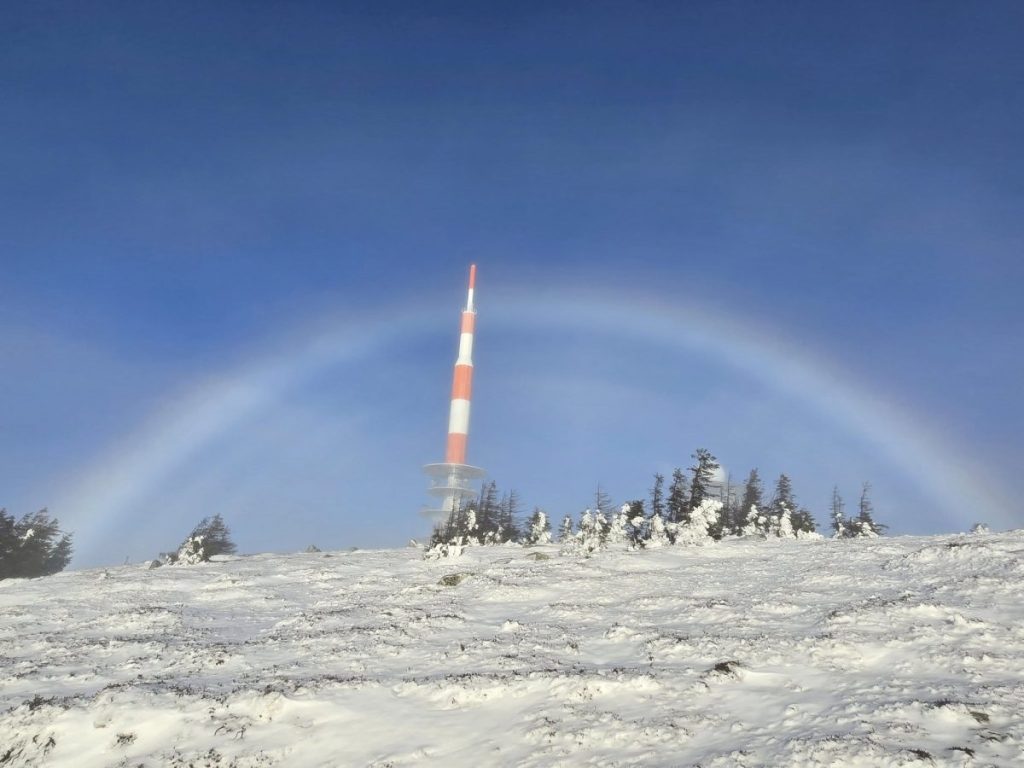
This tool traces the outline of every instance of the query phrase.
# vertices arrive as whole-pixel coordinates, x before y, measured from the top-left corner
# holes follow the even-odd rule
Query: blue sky
[[[469,458],[556,515],[580,510],[599,480],[620,501],[644,492],[652,472],[687,463],[694,447],[709,446],[735,475],[791,473],[798,499],[821,517],[833,482],[853,501],[862,479],[874,481],[879,514],[898,532],[956,531],[977,519],[1024,524],[1017,497],[1022,449],[1024,175],[1019,129],[1024,123],[1024,10],[1016,3],[403,4],[26,3],[9,6],[0,22],[0,271],[4,297],[0,307],[0,503],[18,515],[46,505],[79,536],[78,565],[141,559],[175,544],[202,515],[223,512],[244,550],[396,545],[421,532],[422,464],[442,455],[450,370],[467,265],[480,264],[477,380]],[[923,486],[960,470],[948,494]],[[918,457],[904,450],[922,444],[940,456]]]

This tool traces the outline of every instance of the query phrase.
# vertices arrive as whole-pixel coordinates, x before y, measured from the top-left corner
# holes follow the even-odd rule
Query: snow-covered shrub
[[[620,510],[612,518],[609,528],[607,539],[608,544],[612,546],[622,545],[626,544],[629,539],[628,524],[629,526],[629,504],[624,504]]]
[[[848,530],[852,531],[852,537],[857,538],[876,538],[880,535],[872,521],[857,518],[848,521]]]
[[[425,557],[445,556],[459,556],[464,546],[480,544],[480,533],[475,509],[469,505],[458,509],[453,509],[444,523],[435,526],[428,544]]]
[[[467,544],[464,537],[456,537],[449,541],[440,541],[435,543],[426,550],[423,558],[433,560],[447,558],[456,558],[461,556]]]
[[[971,534],[986,534],[990,533],[990,529],[988,525],[980,522],[973,525],[971,529]]]
[[[770,517],[768,534],[780,538],[795,538],[795,534],[792,523],[792,512],[788,506],[781,504],[779,515]]]
[[[710,529],[718,519],[723,504],[720,500],[704,499],[696,509],[692,510],[689,521],[678,526],[675,532],[675,540],[677,544],[692,545],[701,545],[711,543],[713,539],[710,534]]]
[[[574,524],[571,515],[566,514],[559,528],[559,541],[563,543],[569,542],[574,535]]]
[[[210,557],[204,545],[204,536],[189,536],[183,543],[176,554],[173,560],[174,564],[183,565],[192,565],[209,561]]]
[[[669,544],[670,540],[665,522],[661,516],[656,514],[651,517],[648,523],[648,538],[645,546],[654,548],[663,547]]]
[[[578,531],[569,539],[563,542],[563,552],[582,555],[587,557],[604,548],[610,527],[603,515],[599,511],[596,515],[588,508],[581,516]]]
[[[752,504],[749,509],[745,522],[741,530],[741,535],[748,536],[766,535],[769,528],[769,521],[767,517],[760,512],[756,504]]]

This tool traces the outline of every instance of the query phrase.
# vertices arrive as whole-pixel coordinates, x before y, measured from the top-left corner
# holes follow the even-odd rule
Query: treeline
[[[558,539],[566,549],[591,552],[614,542],[637,548],[716,540],[732,537],[820,538],[812,512],[797,503],[789,476],[780,474],[768,499],[757,469],[751,470],[738,495],[714,479],[721,466],[708,449],[699,449],[692,454],[693,466],[674,469],[666,488],[666,477],[656,473],[648,497],[631,500],[617,507],[599,485],[592,504],[575,519],[567,514],[559,525]],[[518,524],[519,498],[515,490],[500,496],[494,481],[485,485],[480,496],[451,511],[447,519],[433,531],[429,551],[436,555],[456,554],[465,545],[518,543],[528,545],[552,541],[550,521],[544,511],[536,507],[525,525]],[[835,488],[830,513],[834,538],[878,537],[886,528],[875,521],[868,483],[863,484],[856,517],[845,517],[843,500]]]

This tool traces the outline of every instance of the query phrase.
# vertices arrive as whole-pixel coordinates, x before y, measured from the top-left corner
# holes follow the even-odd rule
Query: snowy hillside
[[[1004,534],[844,541],[729,541],[705,547],[602,553],[590,559],[559,556],[557,548],[471,548],[458,560],[425,561],[416,550],[257,556],[190,567],[122,567],[0,582],[0,766],[388,766],[587,765],[746,766],[1024,765],[1024,531]]]

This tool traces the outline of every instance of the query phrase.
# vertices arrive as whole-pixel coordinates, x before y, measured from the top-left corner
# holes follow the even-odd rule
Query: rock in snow
[[[5,766],[474,766],[492,765],[841,766],[1024,765],[1024,531],[1001,534],[861,540],[735,540],[707,546],[560,556],[557,548],[467,547],[458,561],[427,560],[416,550],[253,556],[183,568],[126,567],[64,573],[41,579],[0,581],[0,765]]]

